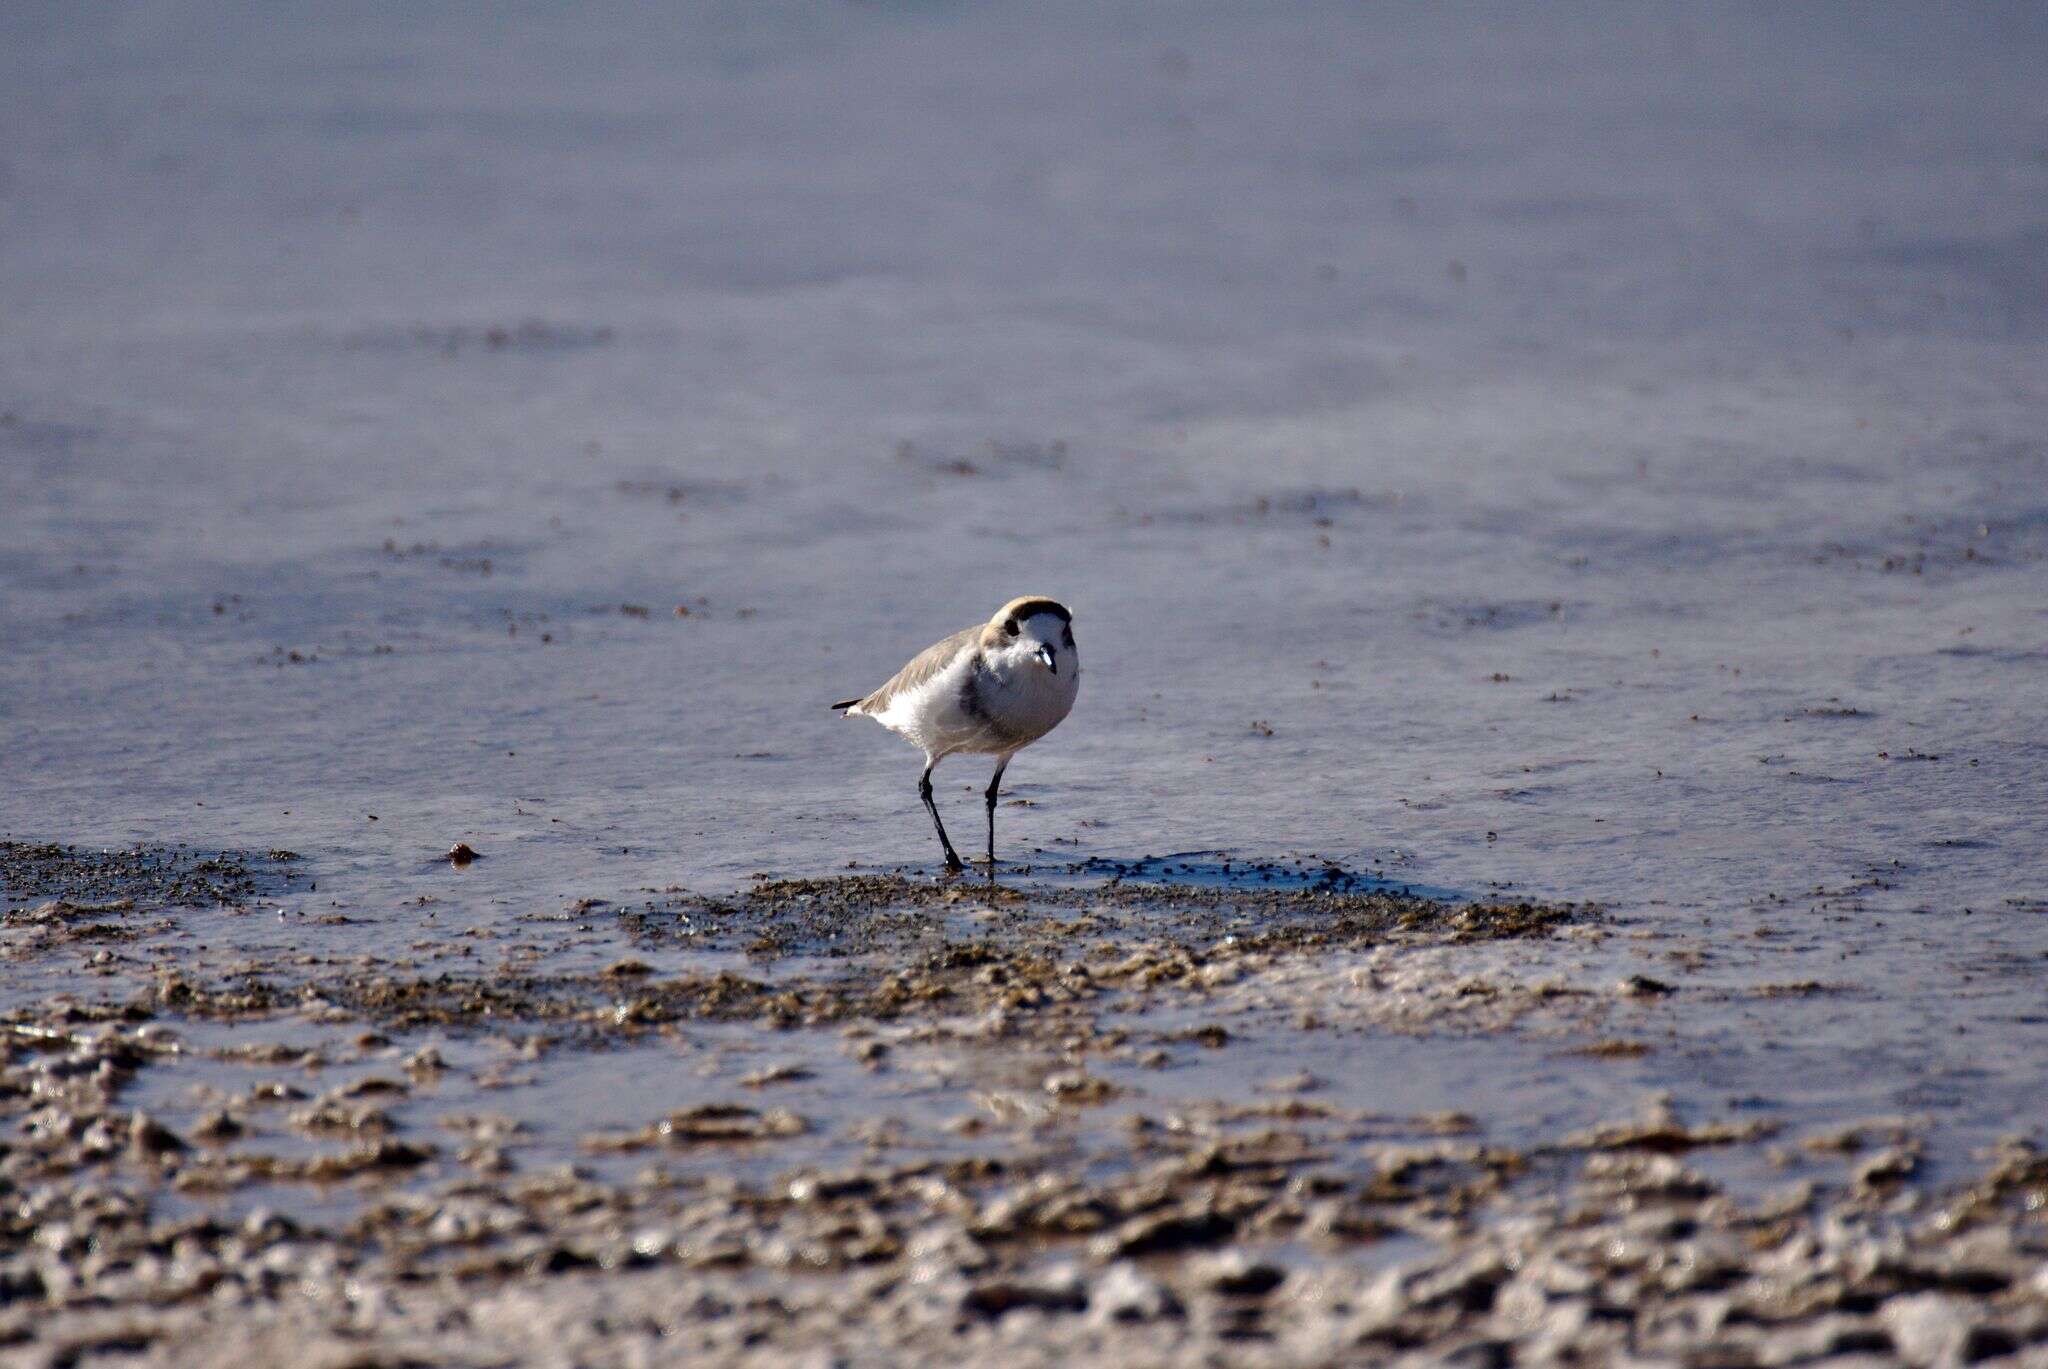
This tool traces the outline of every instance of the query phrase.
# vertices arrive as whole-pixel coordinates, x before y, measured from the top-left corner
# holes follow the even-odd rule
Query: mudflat
[[[2048,35],[2037,12],[1856,4],[1618,16],[1609,7],[755,6],[633,16],[189,3],[119,13],[27,2],[0,20],[0,899],[4,1352],[28,1362],[640,1362],[665,1359],[1315,1362],[1428,1354],[1953,1360],[2040,1353],[2048,962],[2048,332],[2039,87]],[[824,708],[1022,591],[1071,604],[1088,671],[1075,712],[1007,773],[996,877],[942,881],[901,743]],[[935,776],[948,822],[974,824],[987,772],[952,759]]]

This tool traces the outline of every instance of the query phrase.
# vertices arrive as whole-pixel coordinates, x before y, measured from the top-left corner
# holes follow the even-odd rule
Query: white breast
[[[1072,657],[1062,663],[1061,672],[1054,675],[1028,656],[1020,660],[991,659],[980,680],[980,696],[991,744],[962,749],[1006,751],[1025,745],[1045,735],[1069,714],[1078,694],[1079,663]]]

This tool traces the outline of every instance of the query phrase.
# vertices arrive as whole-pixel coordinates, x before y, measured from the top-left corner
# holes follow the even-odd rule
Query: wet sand
[[[965,1353],[1029,1364],[1185,1361],[1291,1365],[1403,1354],[1493,1361],[1633,1355],[1769,1365],[1851,1353],[1941,1364],[2048,1345],[2048,1161],[2018,1136],[1925,1183],[1929,1119],[1891,1116],[1816,1128],[1740,1100],[1710,1116],[1657,1100],[1566,1131],[1509,1089],[1472,1088],[1453,1061],[1476,1042],[1600,1072],[1655,1052],[1687,996],[1645,974],[1599,980],[1600,946],[1624,930],[1597,907],[1436,901],[1324,865],[1160,860],[1157,878],[935,879],[873,874],[763,883],[729,896],[581,904],[558,915],[657,957],[681,941],[694,970],[674,975],[629,955],[590,973],[520,969],[516,944],[487,965],[441,955],[149,954],[167,920],[260,916],[251,895],[302,878],[296,857],[6,847],[7,879],[53,896],[6,913],[11,964],[86,951],[84,978],[6,1015],[0,1101],[11,1136],[0,1176],[18,1195],[0,1335],[21,1363],[269,1361],[308,1363],[954,1362]],[[1360,1093],[1350,1057],[1361,1050],[1408,1058],[1422,1089]]]
[[[0,1024],[4,1029],[0,1354],[24,1362],[859,1362],[1650,1358],[1715,1364],[2041,1355],[2048,937],[2048,338],[2040,81],[2048,35],[2036,12],[1848,4],[1618,16],[1608,7],[778,5],[605,15],[541,3],[516,14],[171,1],[133,12],[23,2],[0,21]],[[998,881],[940,882],[902,743],[824,708],[1019,591],[1072,602],[1086,675],[1075,714],[1007,772]],[[951,761],[936,776],[949,821],[978,823],[983,770]]]

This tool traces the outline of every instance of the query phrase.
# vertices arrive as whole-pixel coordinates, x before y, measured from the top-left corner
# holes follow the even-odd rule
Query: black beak
[[[1051,647],[1042,645],[1034,655],[1042,662],[1051,673],[1058,675],[1055,653]]]

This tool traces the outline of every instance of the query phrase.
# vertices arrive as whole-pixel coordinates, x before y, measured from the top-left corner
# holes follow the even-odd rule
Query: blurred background
[[[1714,913],[1809,892],[1899,910],[2018,906],[2043,892],[2048,516],[2048,17],[2034,7],[758,4],[665,7],[14,3],[0,13],[0,685],[0,828],[64,841],[182,840],[315,851],[368,898],[459,835],[492,854],[465,889],[591,891],[930,859],[907,747],[824,709],[1018,592],[1072,602],[1088,673],[1075,717],[1011,770],[1018,855],[1129,857],[1195,848],[1312,853],[1454,891],[1513,888]],[[986,777],[960,762],[940,772],[956,805]]]

